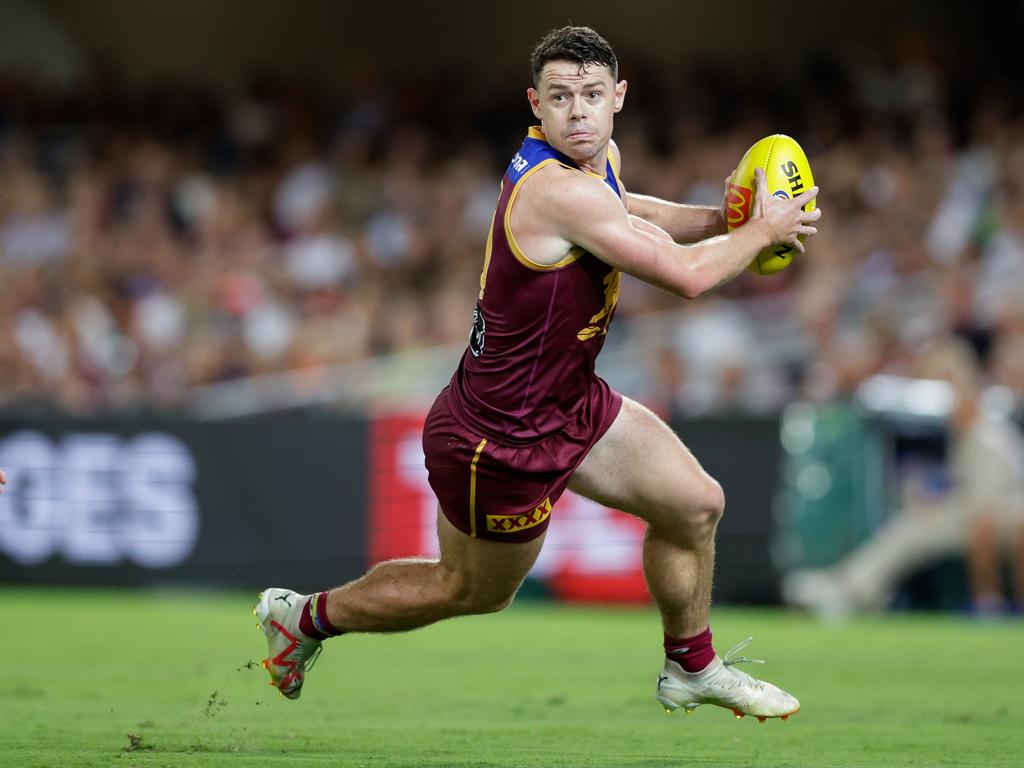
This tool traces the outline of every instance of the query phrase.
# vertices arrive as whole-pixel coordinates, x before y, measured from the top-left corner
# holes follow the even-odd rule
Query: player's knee
[[[479,614],[496,613],[501,611],[508,607],[512,602],[514,598],[514,591],[510,593],[504,592],[482,595],[475,601],[473,613]]]
[[[510,605],[514,597],[514,593],[483,591],[485,592],[470,592],[461,596],[458,604],[463,615],[469,615],[486,614],[499,612]]]
[[[708,477],[707,483],[703,493],[703,514],[707,522],[714,525],[718,523],[724,514],[725,506],[725,493],[719,482],[713,478]]]
[[[454,614],[461,615],[467,615],[493,613],[501,611],[511,603],[515,594],[515,590],[496,589],[493,585],[482,584],[479,579],[472,579],[460,574],[452,574],[448,581],[448,603]]]
[[[725,503],[725,496],[722,487],[714,478],[707,476],[702,481],[688,511],[687,520],[691,528],[698,536],[705,535],[712,535],[724,513]]]

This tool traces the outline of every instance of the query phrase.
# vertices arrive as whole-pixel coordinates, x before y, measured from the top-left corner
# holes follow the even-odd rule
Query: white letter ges
[[[199,508],[192,489],[196,473],[195,463],[186,446],[174,436],[153,432],[128,439],[112,433],[71,433],[57,444],[39,432],[21,431],[0,441],[0,464],[9,474],[9,491],[0,497],[0,551],[21,565],[38,565],[59,554],[69,563],[114,566],[128,559],[143,567],[164,568],[180,565],[195,548],[199,527]]]

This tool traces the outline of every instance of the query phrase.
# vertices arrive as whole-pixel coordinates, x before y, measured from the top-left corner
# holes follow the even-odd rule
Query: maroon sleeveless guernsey
[[[522,445],[540,442],[563,429],[584,404],[588,391],[598,383],[594,362],[602,347],[616,307],[620,276],[619,271],[577,246],[560,261],[550,266],[533,263],[519,248],[510,229],[510,214],[521,186],[536,171],[553,163],[584,173],[571,159],[549,146],[541,130],[533,127],[502,178],[499,198],[488,239],[480,290],[469,344],[449,387],[449,403],[454,416],[470,429],[503,445]],[[621,200],[617,173],[609,159],[604,180]]]

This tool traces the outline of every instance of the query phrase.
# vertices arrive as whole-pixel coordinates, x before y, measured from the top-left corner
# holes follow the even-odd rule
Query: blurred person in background
[[[919,569],[950,556],[965,556],[968,566],[973,610],[980,615],[1000,614],[1006,606],[1000,571],[1006,553],[1013,559],[1018,606],[1024,605],[1024,439],[1018,427],[1004,415],[988,412],[982,402],[982,373],[971,345],[951,335],[934,343],[919,361],[918,376],[948,382],[954,399],[948,418],[950,442],[947,461],[951,485],[947,492],[937,497],[911,485],[905,489],[903,507],[867,541],[830,568],[793,570],[783,578],[782,595],[788,603],[807,608],[822,616],[836,618],[856,612],[884,610],[901,581]]]
[[[1014,419],[1024,429],[1024,328],[1019,332],[1008,332],[1001,335],[991,354],[990,368],[993,382],[1007,391],[1012,398]]]

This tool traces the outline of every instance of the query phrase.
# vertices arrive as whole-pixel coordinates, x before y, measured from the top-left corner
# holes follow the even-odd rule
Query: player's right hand
[[[727,223],[728,219],[728,210],[730,195],[730,185],[736,174],[735,168],[726,178],[724,184],[724,188],[722,201],[718,211],[718,214],[721,220],[721,226],[720,230],[723,234],[729,232]]]
[[[817,233],[816,227],[810,225],[821,217],[821,208],[808,212],[804,211],[803,207],[817,196],[819,188],[815,185],[793,199],[772,196],[768,191],[767,180],[764,170],[759,167],[755,170],[755,195],[751,220],[761,219],[769,237],[771,245],[786,244],[804,254],[805,250],[799,236],[811,236]]]

